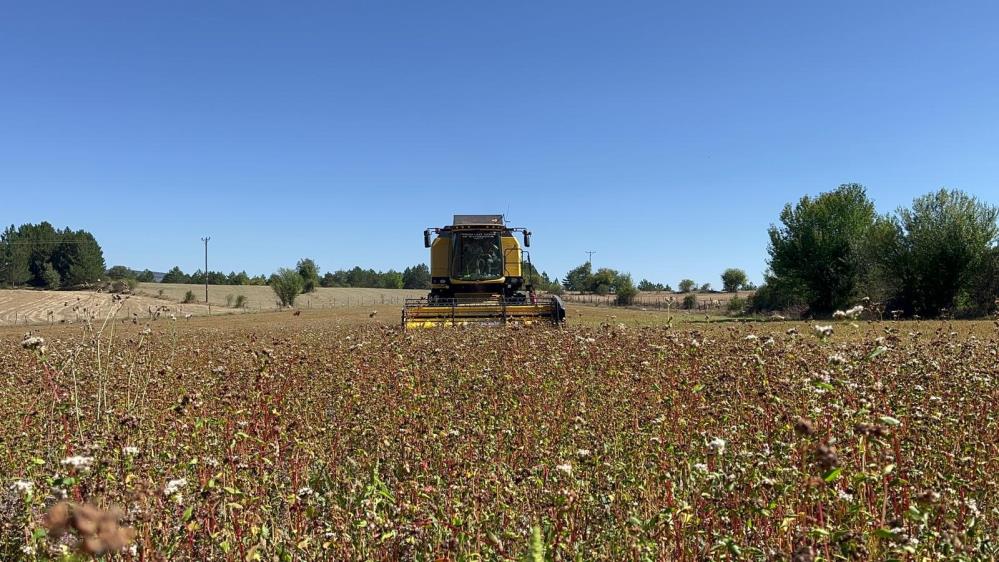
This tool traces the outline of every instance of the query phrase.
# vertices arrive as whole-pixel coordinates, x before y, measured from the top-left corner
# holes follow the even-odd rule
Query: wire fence
[[[701,296],[692,293],[676,295],[665,295],[657,293],[641,293],[634,298],[630,304],[619,304],[615,294],[606,294],[566,293],[560,297],[567,303],[574,303],[592,306],[623,307],[636,307],[659,310],[675,310],[679,309],[698,310],[725,310],[733,297],[745,298],[738,294],[708,294]],[[692,301],[687,297],[694,296]]]

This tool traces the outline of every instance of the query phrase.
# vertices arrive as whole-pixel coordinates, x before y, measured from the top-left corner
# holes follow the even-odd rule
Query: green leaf
[[[879,346],[868,355],[867,359],[870,360],[875,358],[886,352],[887,348],[883,346]]]
[[[901,421],[893,417],[889,416],[881,416],[880,419],[881,422],[887,425],[893,426],[897,426],[901,425]]]
[[[182,519],[185,523],[191,519],[193,515],[193,511],[194,507],[193,506],[189,506],[184,512],[182,518]]]
[[[842,472],[842,467],[838,467],[827,472],[823,476],[823,480],[828,483],[831,483],[835,481],[841,476]]]
[[[697,384],[691,389],[693,393],[697,393],[701,392],[704,388],[704,384]]]
[[[878,537],[884,539],[893,540],[897,540],[898,536],[889,529],[883,528],[879,528],[881,529],[876,530],[874,534]]]

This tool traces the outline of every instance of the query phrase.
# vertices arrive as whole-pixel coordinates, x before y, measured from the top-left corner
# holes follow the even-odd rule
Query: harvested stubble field
[[[209,313],[208,307],[202,303],[181,304],[147,296],[137,295],[124,296],[94,291],[57,291],[0,289],[0,326],[70,323],[76,323],[97,320],[113,307],[118,318],[130,318],[134,315],[144,319],[150,318],[159,310],[163,316],[205,315]]]
[[[421,298],[427,296],[427,289],[397,289],[320,287],[313,292],[299,295],[296,301],[296,307],[304,309],[314,309],[375,306],[383,304],[401,306],[405,298]],[[269,286],[235,285],[209,285],[209,302],[215,307],[230,306],[237,296],[245,297],[245,309],[253,311],[280,309],[280,305],[274,292]],[[157,283],[139,283],[136,293],[146,296],[160,296],[178,303],[183,299],[187,291],[193,291],[199,301],[204,299],[204,285]]]
[[[133,549],[120,557],[147,560],[397,560],[518,559],[529,553],[556,560],[853,559],[988,559],[997,555],[999,443],[995,405],[999,328],[992,323],[899,322],[840,324],[823,340],[806,323],[718,324],[682,328],[605,326],[546,329],[440,330],[405,332],[358,317],[356,324],[335,324],[329,315],[243,315],[233,324],[213,319],[134,325],[44,328],[45,348],[10,329],[0,332],[1,434],[7,453],[0,461],[0,559],[33,559],[72,545],[80,531],[49,539],[42,514],[59,499],[123,509],[112,518],[134,531]],[[83,548],[118,546],[91,536]]]
[[[134,294],[118,295],[104,292],[84,291],[0,290],[0,326],[31,326],[45,324],[69,324],[103,320],[109,310],[114,310],[114,318],[121,320],[136,319],[143,322],[155,318],[168,318],[172,315],[181,318],[215,315],[225,315],[274,311],[281,309],[272,290],[269,286],[210,286],[210,307],[204,303],[204,285],[141,283]],[[370,310],[398,310],[406,298],[426,297],[425,290],[347,288],[320,288],[315,291],[298,297],[296,307],[301,310],[340,310],[347,316],[353,316],[357,309]],[[196,302],[182,303],[188,290],[195,294]],[[237,296],[242,296],[245,300],[242,307],[236,308],[234,304]]]

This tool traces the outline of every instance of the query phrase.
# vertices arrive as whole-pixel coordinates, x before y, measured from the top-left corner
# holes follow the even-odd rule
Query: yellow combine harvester
[[[561,300],[555,295],[537,296],[529,279],[525,279],[524,262],[527,252],[522,250],[514,232],[523,232],[524,247],[530,247],[530,231],[506,226],[502,215],[455,215],[452,225],[424,231],[424,245],[431,250],[431,291],[428,297],[420,299],[407,299],[402,312],[403,328],[416,328],[476,324],[529,324],[543,322],[559,325],[565,320],[565,310]]]

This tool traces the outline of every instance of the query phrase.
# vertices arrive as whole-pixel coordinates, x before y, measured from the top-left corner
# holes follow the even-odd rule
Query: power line
[[[96,243],[96,240],[60,240],[58,241],[3,241],[3,244],[8,245],[39,245],[43,244],[50,245],[73,244],[87,244]]]
[[[583,252],[588,254],[588,263],[590,264],[591,270],[592,268],[592,255],[597,252],[592,250]]]

